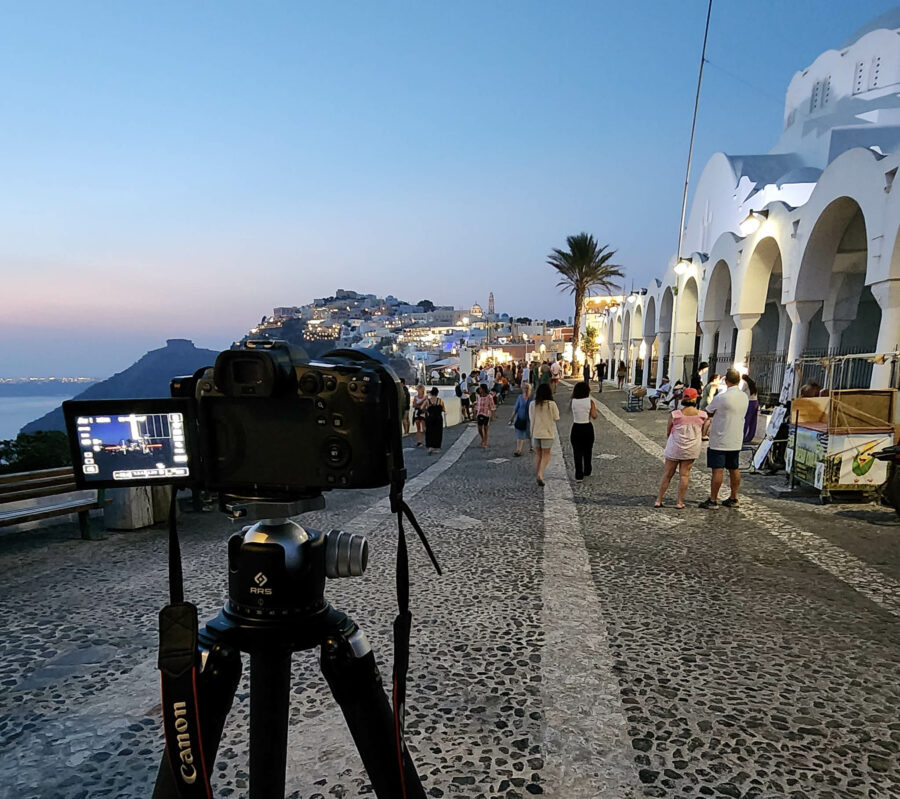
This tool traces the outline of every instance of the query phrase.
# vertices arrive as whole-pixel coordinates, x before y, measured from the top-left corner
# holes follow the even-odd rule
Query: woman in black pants
[[[589,385],[585,382],[579,382],[574,387],[570,405],[573,416],[573,423],[570,435],[570,440],[572,445],[575,465],[575,476],[576,482],[580,482],[592,473],[592,449],[594,442],[594,430],[592,420],[598,416],[595,402],[590,396]]]

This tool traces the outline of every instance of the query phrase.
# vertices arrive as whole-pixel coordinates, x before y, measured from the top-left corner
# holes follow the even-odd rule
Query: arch
[[[742,280],[739,295],[734,303],[736,313],[764,313],[770,294],[770,283],[773,275],[782,273],[782,259],[781,250],[776,240],[769,236],[758,241],[748,261],[747,269]]]
[[[699,317],[702,321],[720,322],[726,315],[730,315],[733,292],[733,284],[730,267],[725,260],[719,260],[715,265],[707,282],[702,311]]]
[[[657,314],[655,297],[650,296],[648,300],[646,310],[644,317],[644,326],[643,333],[644,337],[656,336],[657,321],[656,316]]]
[[[644,326],[643,319],[643,309],[639,303],[637,303],[634,309],[633,315],[634,319],[631,335],[632,338],[642,338]]]
[[[679,333],[689,333],[696,335],[698,309],[699,305],[699,288],[695,276],[689,276],[684,282],[680,292],[678,312],[677,329]]]
[[[837,265],[839,271],[857,271],[861,253],[862,271],[867,271],[866,224],[862,209],[856,200],[848,196],[840,196],[827,205],[816,220],[800,259],[800,264],[794,282],[794,299],[800,301],[823,301],[827,299],[832,274]]]
[[[674,298],[671,286],[667,286],[662,297],[659,317],[658,322],[658,333],[670,333],[672,328],[672,319],[674,302]]]

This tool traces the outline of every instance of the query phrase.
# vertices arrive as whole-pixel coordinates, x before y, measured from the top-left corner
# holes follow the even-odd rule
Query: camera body
[[[304,352],[281,341],[250,341],[220,353],[214,366],[202,369],[192,376],[172,379],[172,399],[136,400],[69,401],[63,404],[79,488],[175,484],[263,500],[276,500],[310,496],[335,488],[369,488],[387,485],[403,463],[399,436],[401,409],[399,382],[388,366],[373,357],[357,350],[336,350],[319,359],[309,361]]]

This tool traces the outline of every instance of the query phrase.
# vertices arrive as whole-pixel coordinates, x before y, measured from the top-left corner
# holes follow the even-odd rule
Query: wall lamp
[[[689,269],[692,265],[692,261],[684,258],[680,258],[676,264],[674,268],[675,274],[680,275],[685,274]]]
[[[745,237],[753,234],[759,229],[761,225],[768,217],[768,210],[756,211],[751,210],[747,217],[739,225],[741,235]]]

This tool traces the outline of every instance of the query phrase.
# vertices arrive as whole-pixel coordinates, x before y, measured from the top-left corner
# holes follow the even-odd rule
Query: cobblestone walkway
[[[529,457],[514,458],[510,405],[500,406],[489,451],[476,446],[471,425],[449,429],[441,457],[407,448],[411,502],[446,572],[437,578],[417,543],[411,542],[414,623],[408,724],[410,744],[430,797],[522,797],[541,794],[568,799],[651,797],[900,797],[900,525],[888,511],[870,506],[833,506],[769,499],[765,477],[746,477],[746,501],[740,510],[700,511],[709,472],[695,466],[688,510],[653,510],[665,413],[624,414],[621,392],[603,392],[592,477],[576,485],[572,479],[567,386],[559,387],[560,436],[543,490],[536,486]],[[0,540],[0,799],[114,797],[149,797],[161,749],[156,652],[156,614],[166,599],[166,544],[163,530],[113,534],[102,542],[78,541],[76,524]],[[288,762],[288,795],[294,799],[349,797],[366,794],[366,777],[312,652],[294,655]],[[386,513],[383,490],[330,495],[328,510],[300,517],[311,529],[337,527],[369,535],[372,558],[365,578],[330,582],[328,598],[362,625],[387,675],[394,604],[395,523]],[[182,515],[186,594],[211,619],[224,601],[225,544],[232,530],[218,513]],[[215,765],[216,797],[247,795],[248,666]]]

